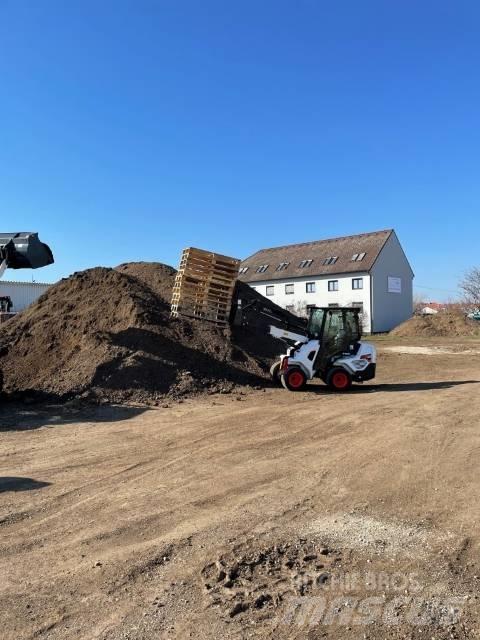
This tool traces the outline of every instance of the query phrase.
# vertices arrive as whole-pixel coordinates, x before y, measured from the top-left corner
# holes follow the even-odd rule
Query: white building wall
[[[369,273],[356,273],[347,275],[335,276],[323,276],[295,278],[280,280],[249,283],[253,287],[261,294],[269,298],[283,308],[293,307],[296,314],[308,305],[321,306],[325,307],[332,303],[341,306],[350,306],[354,303],[362,303],[364,311],[364,332],[371,332],[371,311],[370,306],[371,302],[370,288],[371,282]],[[353,278],[363,278],[363,289],[352,289],[352,282]],[[332,280],[338,280],[338,291],[328,291],[328,283]],[[305,284],[315,282],[315,292],[307,293]],[[285,284],[294,284],[294,294],[287,294],[285,290]],[[274,286],[273,295],[267,295],[267,286]]]
[[[12,312],[20,312],[39,298],[52,285],[44,283],[20,282],[4,281],[0,281],[0,296],[8,296],[12,299],[13,305]]]
[[[413,312],[413,272],[395,233],[393,233],[379,255],[371,271],[372,278],[373,332],[388,332],[412,316]]]

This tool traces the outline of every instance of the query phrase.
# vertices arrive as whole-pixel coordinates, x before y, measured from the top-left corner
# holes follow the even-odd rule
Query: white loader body
[[[272,377],[281,381],[286,388],[293,391],[302,389],[309,380],[318,377],[334,390],[341,391],[348,389],[353,382],[362,383],[375,377],[377,356],[375,346],[361,340],[361,330],[357,309],[349,308],[319,308],[312,308],[305,335],[288,329],[271,326],[270,333],[273,337],[294,343],[271,369]]]
[[[309,381],[316,376],[318,370],[315,366],[316,358],[321,346],[320,341],[316,340],[309,340],[305,343],[297,343],[296,350],[292,353],[288,353],[281,356],[281,368],[284,369],[288,366],[299,366],[305,373]],[[361,383],[361,374],[365,372],[370,364],[376,364],[376,360],[377,356],[375,347],[371,343],[360,342],[358,351],[355,354],[345,353],[334,359],[333,365],[343,367],[350,372],[354,380]],[[285,359],[288,359],[288,363],[285,363]]]

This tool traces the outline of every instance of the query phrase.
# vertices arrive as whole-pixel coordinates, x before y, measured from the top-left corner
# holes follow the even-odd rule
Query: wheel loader
[[[45,244],[40,241],[37,233],[31,232],[18,232],[14,233],[0,233],[0,279],[7,268],[14,269],[37,269],[52,264],[54,260],[51,249]],[[3,387],[3,375],[0,369],[0,392]]]
[[[290,391],[301,391],[311,379],[318,377],[333,390],[339,392],[347,391],[355,383],[361,383],[374,379],[376,372],[376,348],[371,344],[361,340],[362,334],[359,309],[352,307],[310,307],[309,317],[306,321],[282,310],[275,305],[271,305],[258,299],[244,305],[237,299],[234,324],[256,330],[267,330],[270,335],[285,342],[289,345],[287,349],[271,367],[270,372],[273,380],[280,383]]]

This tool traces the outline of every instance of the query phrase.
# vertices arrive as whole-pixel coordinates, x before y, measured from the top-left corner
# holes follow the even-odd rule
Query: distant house
[[[440,312],[450,312],[465,313],[465,305],[461,303],[455,302],[431,302],[423,302],[419,303],[417,312],[421,315],[434,315]]]
[[[434,315],[438,314],[439,310],[430,306],[425,306],[420,309],[420,314],[423,315]]]
[[[240,279],[288,310],[301,314],[307,313],[309,306],[358,306],[363,312],[364,331],[369,332],[387,332],[413,315],[413,301],[412,284],[415,276],[394,230],[390,229],[375,232],[264,249],[257,252],[243,261],[240,270]]]

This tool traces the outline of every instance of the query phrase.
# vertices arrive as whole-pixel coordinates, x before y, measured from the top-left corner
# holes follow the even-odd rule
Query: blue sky
[[[474,1],[313,1],[114,0],[65,2],[61,0],[0,0],[0,231],[37,230],[55,251],[56,265],[37,272],[9,272],[9,278],[53,281],[78,269],[133,260],[155,260],[176,264],[183,247],[194,245],[243,258],[263,247],[395,227],[415,271],[417,286],[426,300],[454,298],[458,280],[469,266],[480,263],[480,75],[480,5]]]

